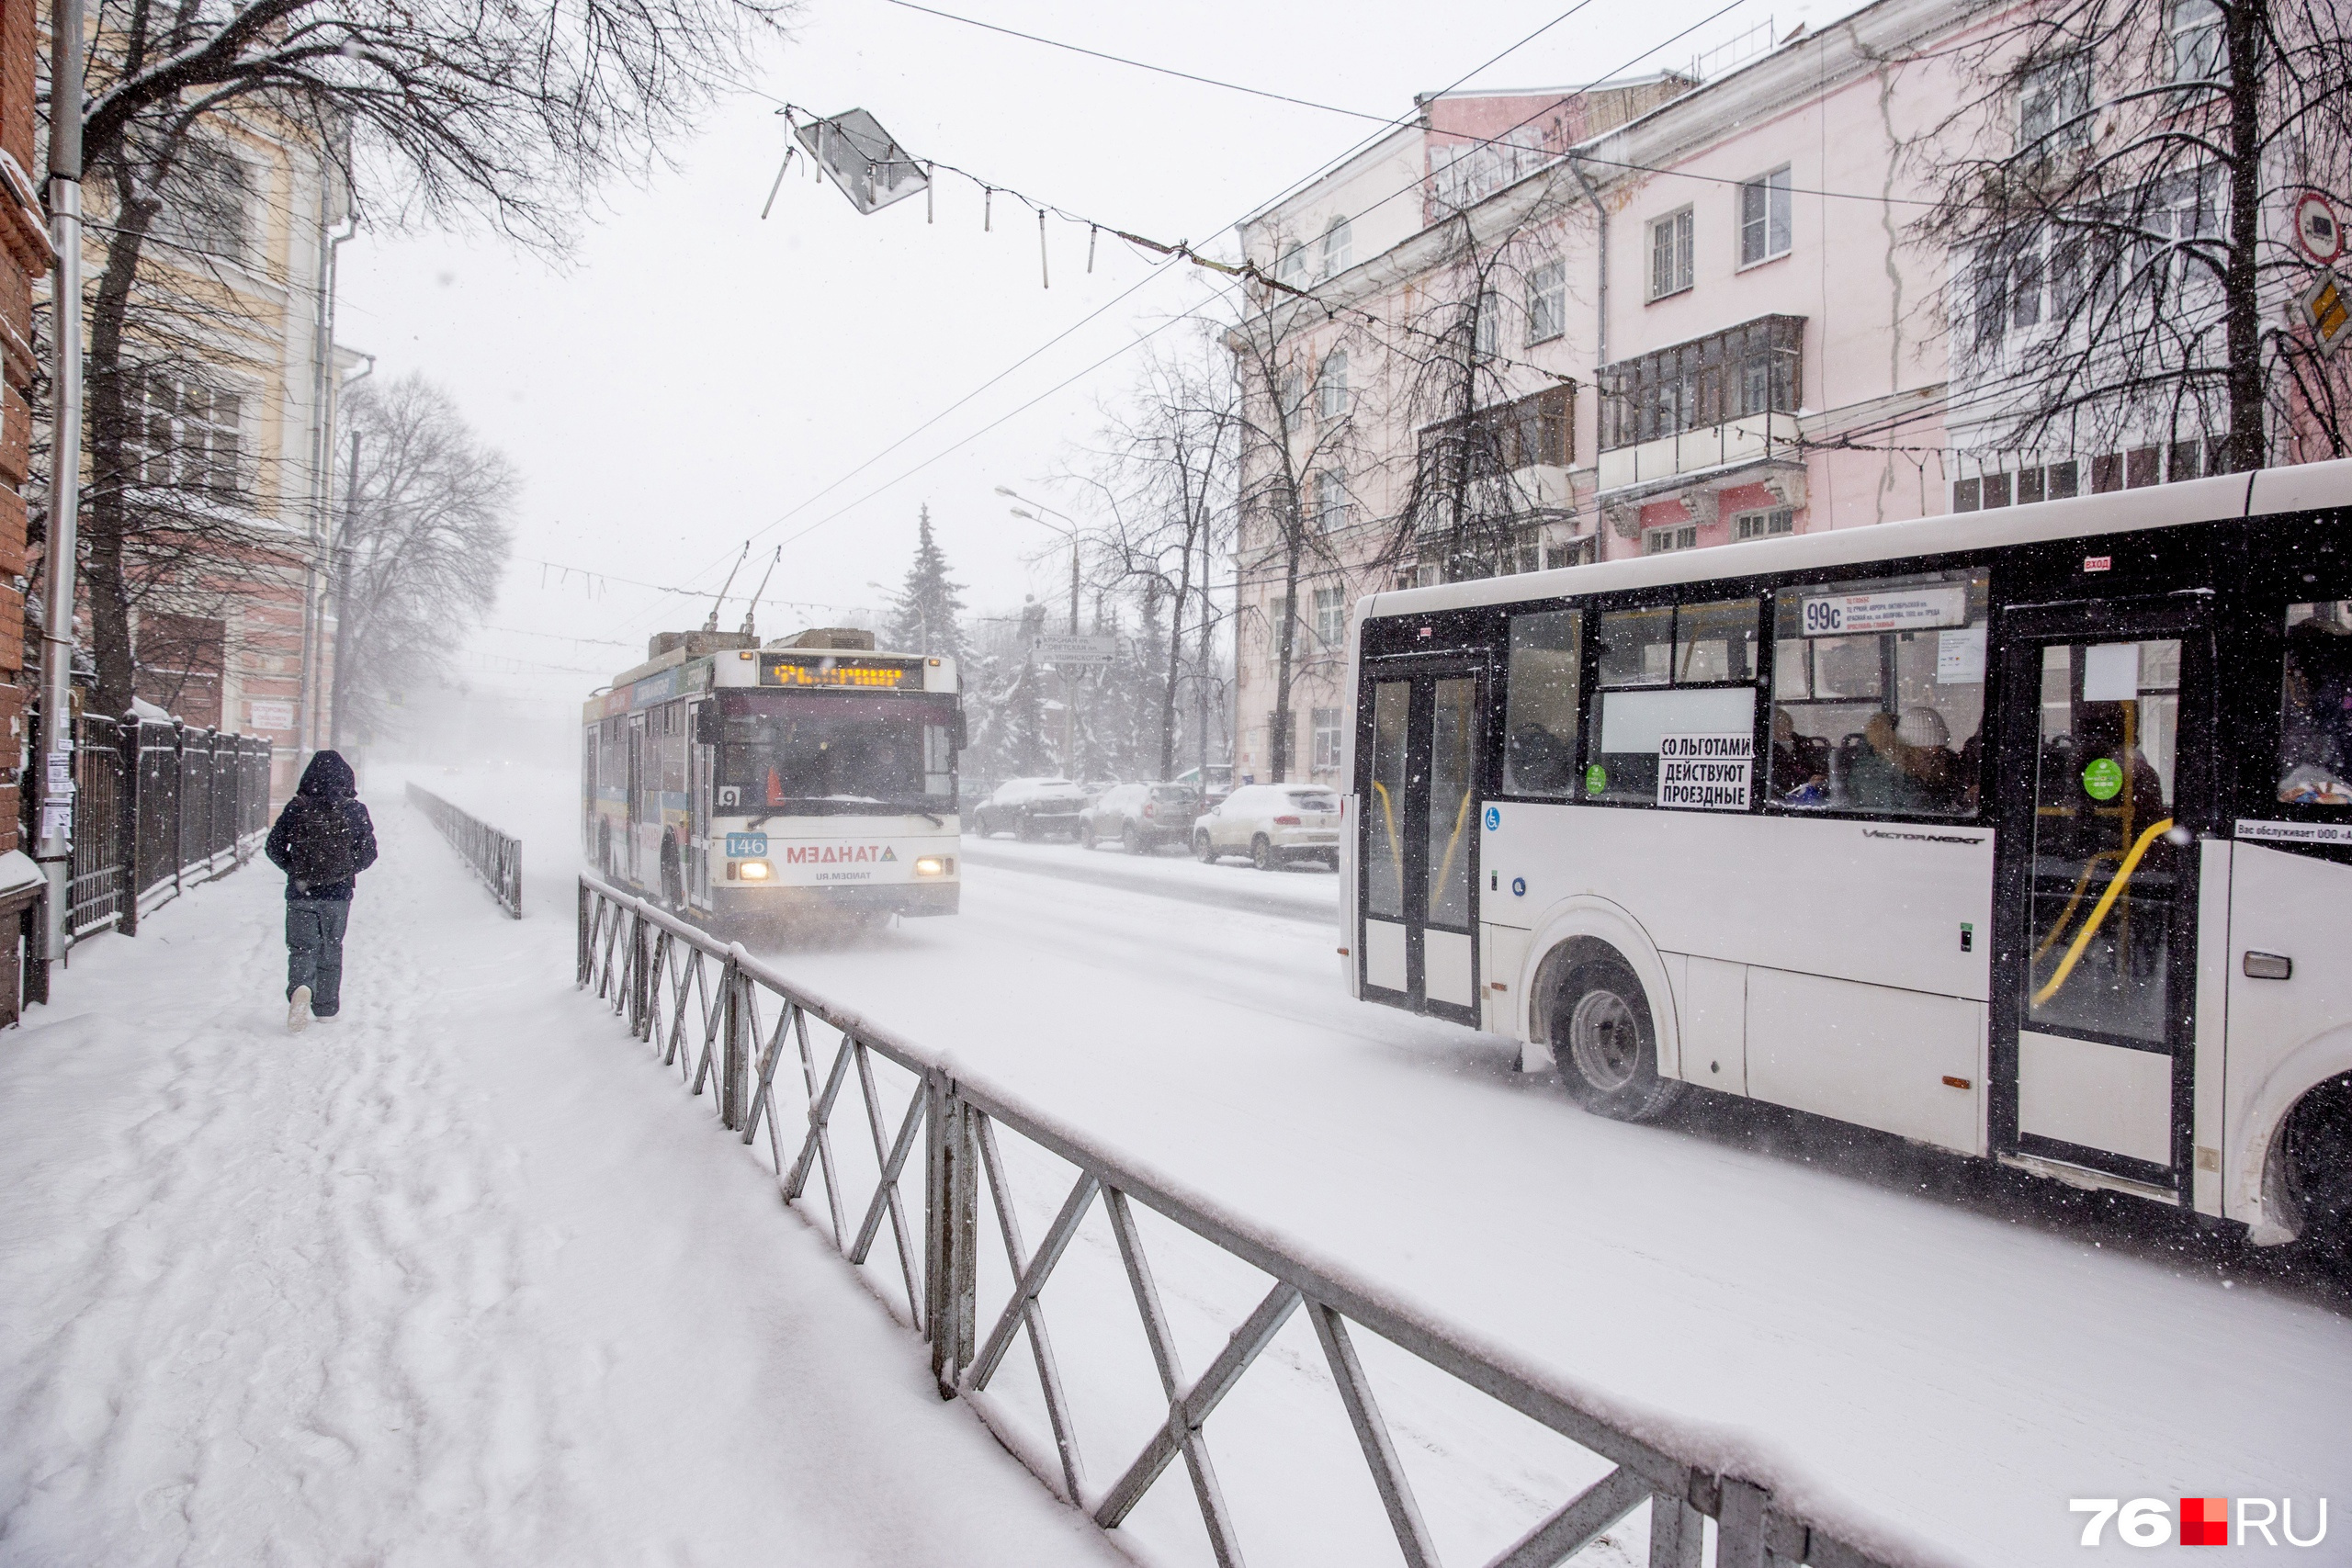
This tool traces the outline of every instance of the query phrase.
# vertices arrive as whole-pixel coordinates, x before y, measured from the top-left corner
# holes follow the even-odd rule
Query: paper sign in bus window
[[[1736,733],[1665,735],[1659,739],[1656,805],[1684,809],[1747,810],[1750,797],[1754,746],[1752,731]]]
[[[1972,684],[1984,682],[1986,664],[1986,628],[1979,626],[1939,631],[1938,637],[1936,680],[1939,684]]]
[[[1969,622],[1968,590],[1962,583],[1945,586],[1928,586],[1808,598],[1802,601],[1802,632],[1806,637],[1909,631],[1963,626]]]
[[[2140,689],[2140,645],[2135,642],[2087,646],[2084,650],[2083,699],[2086,703],[2137,701]]]

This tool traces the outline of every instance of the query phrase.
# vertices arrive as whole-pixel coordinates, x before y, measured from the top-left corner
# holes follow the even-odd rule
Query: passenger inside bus
[[[1848,789],[1857,808],[1949,813],[1962,801],[1961,757],[1951,749],[1949,727],[1937,708],[1922,705],[1905,708],[1899,717],[1881,711],[1868,719],[1860,737],[1849,737],[1843,746]]]
[[[2352,604],[2337,602],[2290,606],[2283,683],[2280,769],[2277,797],[2283,804],[2352,807]]]

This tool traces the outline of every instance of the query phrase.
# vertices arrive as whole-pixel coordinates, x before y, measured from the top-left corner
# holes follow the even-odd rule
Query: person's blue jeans
[[[350,908],[348,900],[289,898],[287,903],[286,938],[288,950],[288,998],[299,987],[311,987],[312,1015],[323,1018],[337,1013],[343,963],[343,943]]]

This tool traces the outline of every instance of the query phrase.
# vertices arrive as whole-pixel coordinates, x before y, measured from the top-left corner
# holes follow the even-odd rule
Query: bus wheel
[[[1682,1084],[1663,1078],[1657,1074],[1655,1031],[1645,991],[1629,967],[1612,959],[1587,963],[1570,975],[1561,990],[1552,1021],[1552,1046],[1567,1095],[1586,1110],[1620,1121],[1641,1122],[1657,1117],[1679,1097]]]
[[[2282,1148],[2287,1190],[2300,1222],[2297,1247],[2315,1269],[2352,1283],[2352,1076],[2322,1085],[2298,1103],[2286,1124]]]

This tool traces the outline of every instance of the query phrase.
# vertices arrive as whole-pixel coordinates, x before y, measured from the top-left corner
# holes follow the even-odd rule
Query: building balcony
[[[1604,502],[1634,499],[1644,491],[1673,488],[1677,484],[1758,465],[1802,464],[1798,418],[1793,412],[1766,412],[1747,415],[1601,452],[1596,465],[1597,486]]]

